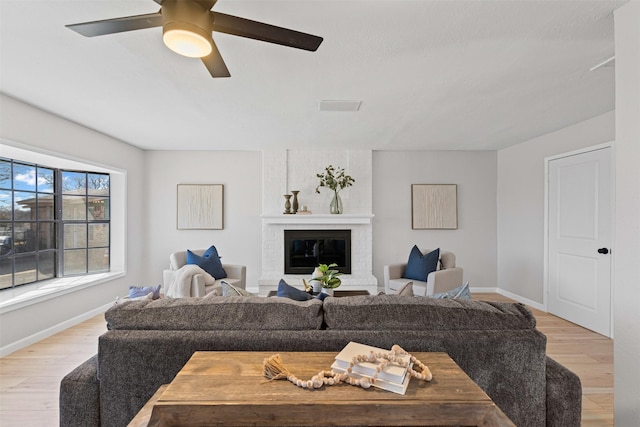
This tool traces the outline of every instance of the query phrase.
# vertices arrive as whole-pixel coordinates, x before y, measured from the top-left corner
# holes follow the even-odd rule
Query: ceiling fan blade
[[[207,56],[202,58],[201,57],[202,61],[209,71],[212,77],[216,78],[219,77],[231,77],[230,73],[215,43],[211,39],[212,47],[212,52]]]
[[[136,30],[162,26],[162,16],[160,12],[155,13],[132,16],[104,20],[66,25],[66,27],[82,35],[89,37]]]
[[[216,12],[211,12],[213,19],[213,31],[220,32],[243,37],[296,48],[311,51],[316,51],[323,40],[321,37],[247,19]]]

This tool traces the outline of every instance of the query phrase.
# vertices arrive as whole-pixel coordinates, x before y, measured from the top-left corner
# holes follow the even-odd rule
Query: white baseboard
[[[2,347],[0,347],[0,357],[4,357],[16,351],[26,347],[75,325],[76,325],[97,315],[104,312],[114,304],[111,302],[95,309],[60,323],[51,327]]]
[[[498,288],[496,287],[469,287],[471,294],[478,293],[498,293]]]
[[[496,293],[504,296],[531,307],[538,310],[542,311],[547,312],[546,307],[542,304],[533,301],[497,287],[470,287],[470,291],[472,295],[475,293]]]

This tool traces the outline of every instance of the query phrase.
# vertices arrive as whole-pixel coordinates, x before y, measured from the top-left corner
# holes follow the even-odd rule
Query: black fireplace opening
[[[319,264],[337,264],[336,269],[345,274],[351,274],[351,230],[284,230],[285,274],[311,274]]]

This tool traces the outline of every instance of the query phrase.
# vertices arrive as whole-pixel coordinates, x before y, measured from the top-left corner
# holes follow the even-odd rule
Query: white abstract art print
[[[179,184],[177,187],[177,229],[223,229],[223,184]]]
[[[457,229],[457,186],[454,184],[412,184],[412,229]]]

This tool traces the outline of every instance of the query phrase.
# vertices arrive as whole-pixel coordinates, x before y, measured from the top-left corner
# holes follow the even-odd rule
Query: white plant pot
[[[328,294],[326,295],[333,296],[334,294],[334,289],[332,288],[322,288],[322,292]]]
[[[313,281],[313,292],[315,293],[319,293],[323,290],[321,282],[315,281]]]
[[[313,284],[313,292],[316,293],[320,293],[322,290],[322,282],[313,280],[312,282]],[[313,272],[311,277],[314,278],[323,276],[323,273],[318,269],[320,268],[316,267]]]

